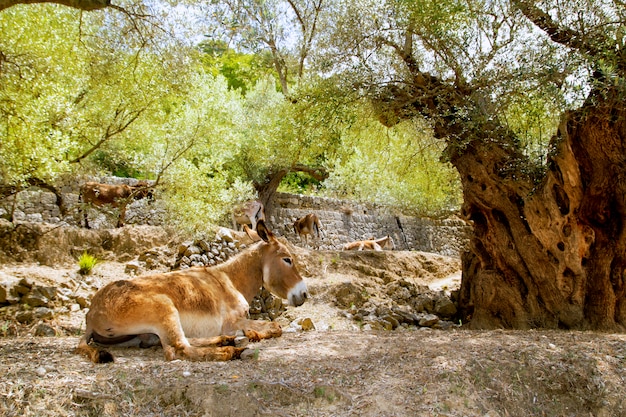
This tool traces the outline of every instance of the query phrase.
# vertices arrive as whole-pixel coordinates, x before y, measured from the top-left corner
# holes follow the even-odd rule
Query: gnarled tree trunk
[[[520,177],[518,182],[497,163],[508,161],[498,158],[493,143],[478,140],[452,160],[461,175],[464,191],[463,212],[475,227],[469,253],[463,257],[463,276],[460,301],[461,308],[474,328],[510,327],[515,328],[539,327],[581,329],[624,330],[626,326],[626,295],[624,286],[625,258],[624,218],[626,183],[623,157],[625,153],[626,115],[617,90],[609,94],[593,95],[581,109],[565,114],[557,135],[553,139],[554,152],[549,158],[548,171],[539,186],[531,187],[514,167],[512,172]]]

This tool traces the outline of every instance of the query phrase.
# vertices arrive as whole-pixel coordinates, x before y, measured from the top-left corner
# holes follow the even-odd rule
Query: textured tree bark
[[[282,180],[289,171],[284,169],[268,173],[263,183],[256,183],[255,186],[259,196],[259,200],[263,203],[265,214],[268,219],[272,215],[274,202],[274,196]]]
[[[603,96],[595,95],[579,110],[566,114],[553,143],[554,152],[550,156],[547,172],[539,186],[532,186],[514,166],[514,161],[506,156],[498,142],[478,140],[452,160],[461,175],[464,191],[463,215],[475,226],[469,253],[464,256],[460,307],[473,328],[527,328],[536,327],[611,330],[626,330],[624,271],[624,220],[625,166],[623,162],[626,114],[620,101],[605,92]],[[507,164],[513,169],[507,173],[502,170]]]

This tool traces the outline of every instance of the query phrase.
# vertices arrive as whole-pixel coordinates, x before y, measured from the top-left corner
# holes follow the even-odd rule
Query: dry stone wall
[[[388,235],[392,237],[398,250],[415,250],[436,253],[448,256],[459,256],[468,242],[470,230],[468,224],[457,218],[439,220],[406,216],[394,213],[390,208],[378,205],[358,203],[344,200],[278,193],[274,210],[269,220],[274,230],[291,239],[297,241],[293,226],[294,221],[309,213],[315,213],[320,219],[325,235],[319,242],[312,242],[309,237],[310,246],[326,249],[340,249],[345,242],[382,237]]]
[[[64,200],[64,204],[68,213],[63,217],[56,203],[56,195],[46,190],[33,187],[4,199],[0,199],[0,218],[9,218],[11,212],[15,221],[60,224],[76,226],[80,226],[83,222],[82,213],[79,209],[79,186],[85,182],[90,181],[111,184],[124,184],[133,186],[137,184],[138,180],[131,178],[107,177],[86,177],[88,178],[69,180],[58,186]],[[125,224],[162,225],[165,217],[165,208],[158,201],[152,202],[145,200],[134,200],[127,207],[125,219]],[[95,229],[115,228],[117,222],[118,210],[114,208],[87,208],[87,212],[90,226]]]
[[[468,225],[461,220],[456,218],[441,220],[411,217],[395,213],[389,207],[336,199],[277,193],[274,208],[268,220],[270,225],[275,233],[301,245],[293,229],[293,224],[295,220],[309,213],[317,214],[322,224],[324,235],[320,241],[313,241],[309,238],[309,246],[321,249],[341,249],[342,245],[351,241],[391,236],[398,250],[414,250],[435,253],[448,256],[459,256],[468,242],[470,230]],[[34,188],[18,193],[15,199],[11,197],[0,201],[0,217],[8,217],[9,213],[14,212],[14,219],[19,221],[52,223],[79,226],[81,220],[78,201],[78,188],[80,183],[90,180],[114,184],[124,183],[132,185],[138,180],[112,177],[102,177],[70,182],[61,188],[69,214],[62,216],[56,204],[56,197],[50,192]],[[162,225],[165,217],[165,208],[158,200],[158,192],[156,201],[151,203],[145,200],[134,201],[127,207],[126,224]],[[88,209],[90,225],[95,229],[114,228],[116,220],[116,210],[104,211],[100,209]]]

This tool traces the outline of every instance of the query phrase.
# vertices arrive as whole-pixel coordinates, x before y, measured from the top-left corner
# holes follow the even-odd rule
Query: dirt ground
[[[420,252],[367,253],[319,252],[296,249],[297,262],[308,283],[312,298],[300,308],[289,307],[280,320],[285,333],[280,338],[249,344],[252,354],[246,359],[223,363],[207,362],[164,361],[162,349],[112,349],[116,362],[97,366],[72,353],[84,324],[85,309],[54,317],[52,325],[65,330],[62,337],[34,337],[28,329],[17,332],[17,336],[0,337],[0,416],[405,416],[626,416],[626,335],[584,332],[496,330],[492,331],[446,330],[406,327],[391,331],[367,331],[349,318],[330,296],[336,286],[354,283],[367,290],[369,297],[383,297],[376,290],[389,280],[402,279],[446,291],[459,285],[459,260]],[[77,266],[66,263],[46,266],[32,262],[6,262],[0,266],[0,278],[19,277],[53,286],[76,276]],[[89,279],[92,286],[99,287],[112,280],[126,277],[125,264],[113,258],[98,264]],[[317,329],[308,331],[297,330],[292,324],[302,318],[310,318]]]

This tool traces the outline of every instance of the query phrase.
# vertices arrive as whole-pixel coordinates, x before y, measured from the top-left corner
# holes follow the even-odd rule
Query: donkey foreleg
[[[189,338],[188,341],[190,345],[197,347],[225,346],[234,346],[235,342],[236,336],[221,335],[216,337],[206,338]]]
[[[276,337],[280,337],[282,334],[282,330],[279,324],[275,322],[270,322],[258,320],[240,319],[236,324],[237,329],[241,329],[249,340],[253,342]]]
[[[226,346],[200,347],[190,346],[183,349],[177,349],[172,346],[166,346],[164,350],[166,360],[181,359],[195,361],[228,361],[234,359],[240,358],[241,354],[246,348],[244,347]]]

